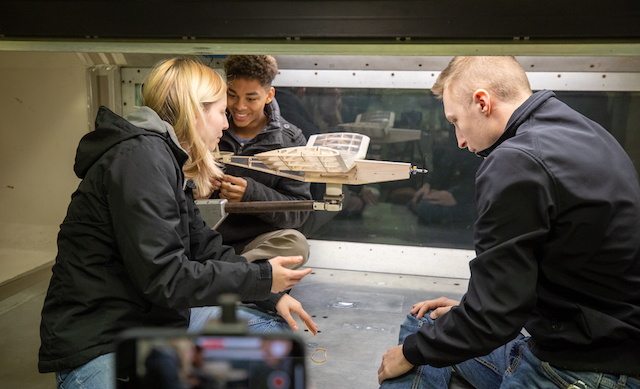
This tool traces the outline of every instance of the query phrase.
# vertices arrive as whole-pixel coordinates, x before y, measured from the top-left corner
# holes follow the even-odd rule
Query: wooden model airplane
[[[206,222],[214,228],[225,218],[227,213],[242,213],[307,210],[341,211],[343,198],[342,185],[358,185],[408,179],[412,173],[426,173],[426,169],[419,169],[409,163],[368,160],[364,159],[369,145],[369,137],[363,134],[338,132],[312,135],[306,146],[277,149],[250,156],[237,156],[230,153],[219,153],[217,158],[220,162],[306,182],[323,183],[327,185],[323,201],[294,201],[274,202],[270,201],[230,203],[220,199],[200,200],[196,201]],[[212,212],[221,220],[214,222],[212,219],[208,220],[204,217]]]

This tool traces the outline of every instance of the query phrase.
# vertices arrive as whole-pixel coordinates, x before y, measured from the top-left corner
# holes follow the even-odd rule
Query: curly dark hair
[[[224,69],[226,73],[228,81],[232,81],[238,78],[254,79],[259,81],[262,86],[266,88],[270,87],[273,80],[277,74],[278,70],[277,64],[275,58],[269,55],[231,55],[224,61]]]

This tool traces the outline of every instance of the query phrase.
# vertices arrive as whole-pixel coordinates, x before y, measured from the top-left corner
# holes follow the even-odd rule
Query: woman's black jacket
[[[164,326],[188,326],[189,307],[215,305],[219,294],[229,292],[238,293],[243,300],[263,300],[269,298],[271,286],[271,268],[269,262],[249,263],[230,248],[222,245],[222,237],[203,222],[193,200],[191,185],[186,185],[182,167],[188,157],[177,141],[173,128],[148,107],[141,108],[125,120],[102,106],[96,120],[96,130],[83,137],[78,147],[74,171],[82,180],[74,194],[58,236],[58,253],[42,313],[39,370],[43,372],[60,371],[77,367],[99,356],[113,351],[113,340],[122,330],[133,327]]]

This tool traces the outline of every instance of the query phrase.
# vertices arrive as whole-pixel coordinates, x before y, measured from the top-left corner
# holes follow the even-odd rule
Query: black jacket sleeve
[[[279,301],[283,295],[287,293],[286,291],[276,293],[272,293],[266,300],[256,301],[243,301],[243,303],[254,304],[259,308],[264,311],[271,313],[276,312],[276,306]]]
[[[524,151],[506,147],[495,150],[483,163],[476,178],[476,194],[479,217],[476,226],[476,236],[475,241],[477,256],[470,264],[471,274],[468,291],[463,297],[459,306],[435,320],[434,325],[424,324],[419,331],[405,340],[403,350],[406,359],[414,365],[428,364],[437,367],[449,366],[474,357],[485,355],[514,338],[520,332],[536,303],[536,287],[539,253],[536,248],[543,247],[556,211],[554,183],[553,177],[540,161]]]
[[[181,173],[168,148],[163,152],[154,145],[144,145],[117,156],[111,168],[105,183],[117,244],[128,273],[134,283],[149,300],[159,305],[174,308],[184,308],[216,304],[219,294],[229,292],[239,294],[242,299],[262,300],[269,297],[271,286],[271,265],[250,264],[234,254],[233,249],[222,245],[219,235],[207,228],[198,215],[194,221],[190,221],[187,210],[188,202],[183,190]],[[195,257],[191,257],[193,223],[201,228],[194,234],[196,251]],[[187,230],[184,224],[191,225]]]

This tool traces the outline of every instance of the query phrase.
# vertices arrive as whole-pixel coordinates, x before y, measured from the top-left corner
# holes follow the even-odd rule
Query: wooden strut
[[[293,200],[291,201],[265,201],[243,202],[227,202],[224,209],[228,213],[249,213],[272,212],[304,211],[314,211],[314,200]]]

